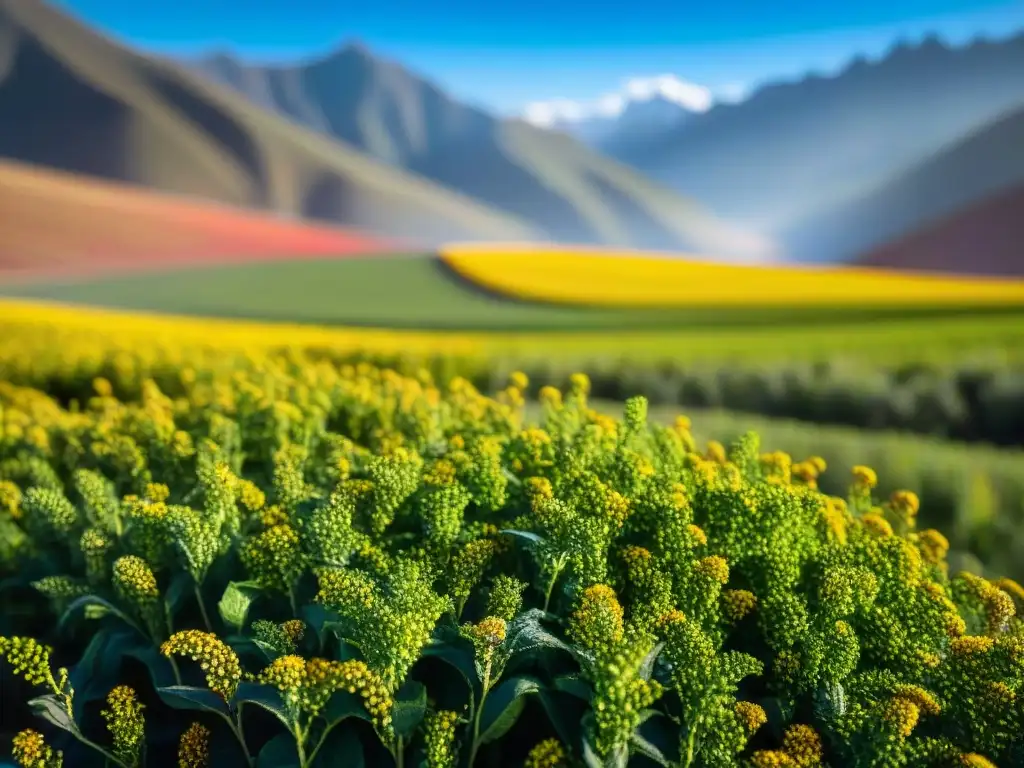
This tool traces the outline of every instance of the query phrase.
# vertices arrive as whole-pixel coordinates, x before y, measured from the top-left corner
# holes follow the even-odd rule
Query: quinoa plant
[[[645,399],[630,398],[617,420],[592,409],[589,378],[574,374],[564,390],[544,386],[536,420],[526,418],[529,378],[517,372],[493,399],[462,378],[437,383],[425,370],[406,375],[364,363],[337,365],[289,352],[227,366],[183,350],[176,360],[122,352],[104,376],[83,376],[84,362],[53,367],[40,388],[0,385],[0,670],[0,736],[18,766],[326,767],[330,766],[596,768],[653,765],[687,768],[1024,766],[1024,588],[1012,580],[961,571],[950,564],[948,539],[929,525],[929,508],[910,489],[883,496],[872,467],[851,467],[839,495],[822,492],[823,479],[845,471],[821,460],[765,450],[752,432],[731,443],[698,445],[684,416],[666,427],[649,424]]]

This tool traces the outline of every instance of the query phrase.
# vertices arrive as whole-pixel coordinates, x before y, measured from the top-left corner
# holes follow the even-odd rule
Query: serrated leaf
[[[245,625],[249,608],[260,592],[259,584],[251,582],[229,582],[218,604],[218,611],[225,624],[239,633]]]
[[[520,538],[534,545],[538,545],[544,542],[546,540],[541,536],[533,532],[513,529],[501,529],[499,533]]]
[[[509,679],[501,683],[491,691],[485,700],[481,717],[481,733],[479,740],[482,745],[495,740],[506,734],[513,726],[525,707],[525,696],[541,691],[541,683],[533,677],[522,676]]]
[[[28,704],[35,714],[58,728],[73,734],[77,736],[80,732],[74,720],[64,708],[61,702],[55,695],[49,694],[29,700]]]
[[[410,736],[422,720],[425,714],[427,703],[427,691],[424,685],[416,681],[407,681],[401,688],[396,696],[392,712],[392,723],[395,733],[402,738]]]
[[[161,699],[170,707],[181,710],[193,710],[213,712],[222,716],[230,716],[230,709],[224,700],[217,694],[208,689],[190,686],[177,686],[158,687],[157,692]]]
[[[278,690],[271,686],[257,683],[241,682],[238,687],[233,700],[237,703],[250,703],[259,706],[272,714],[287,727],[291,729],[292,721],[283,698]]]
[[[297,768],[300,764],[294,739],[291,734],[279,734],[269,741],[260,751],[256,760],[256,768]]]

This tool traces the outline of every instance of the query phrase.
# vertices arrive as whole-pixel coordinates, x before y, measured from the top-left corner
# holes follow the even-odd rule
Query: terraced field
[[[937,360],[983,347],[1012,357],[1024,351],[1024,282],[910,276],[867,270],[808,270],[730,265],[632,253],[533,246],[450,246],[435,254],[361,233],[319,226],[10,164],[0,164],[0,296],[0,324],[45,323],[55,303],[116,311],[83,313],[74,327],[130,323],[155,336],[172,326],[194,325],[198,337],[209,335],[207,317],[247,321],[237,326],[217,325],[219,335],[251,338],[258,347],[317,343],[336,349],[372,347],[444,354],[456,349],[474,356],[523,360],[689,360],[815,358],[843,355],[892,360]],[[197,319],[153,318],[153,313]]]
[[[255,262],[270,258],[330,258],[396,249],[396,243],[363,233],[291,220],[197,200],[149,192],[122,184],[109,183],[12,163],[0,162],[0,275],[7,283],[16,277],[27,280],[52,279],[74,275],[83,276],[201,264]]]

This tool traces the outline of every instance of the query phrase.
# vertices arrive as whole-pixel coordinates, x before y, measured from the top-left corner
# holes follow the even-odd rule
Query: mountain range
[[[192,63],[192,69],[303,125],[326,134],[378,160],[402,168],[533,223],[554,240],[622,244],[658,249],[714,249],[733,254],[755,252],[759,242],[723,227],[691,203],[626,166],[609,159],[563,133],[541,129],[518,119],[501,119],[458,101],[397,63],[376,57],[361,44],[350,44],[324,57],[295,65],[265,66],[249,64],[223,53]]]
[[[0,156],[246,206],[335,221],[430,242],[454,239],[501,240],[553,239],[708,252],[736,252],[748,243],[690,201],[565,136],[535,128],[517,120],[498,120],[454,101],[423,80],[352,45],[319,62],[266,76],[265,87],[272,105],[256,86],[242,90],[216,82],[215,73],[232,71],[226,60],[198,68],[141,54],[97,32],[41,0],[0,0],[0,123],[15,130],[0,132]],[[259,69],[244,68],[239,82],[256,83],[263,79]]]
[[[915,45],[900,42],[877,62],[858,57],[833,76],[809,75],[799,80],[766,85],[738,104],[719,104],[655,136],[616,132],[614,140],[599,143],[601,151],[678,190],[683,190],[726,219],[743,222],[774,236],[819,210],[827,210],[863,194],[1024,103],[1024,32],[1000,41],[978,40],[957,49],[932,36]]]
[[[428,243],[450,240],[550,240],[648,248],[732,258],[812,261],[914,259],[891,250],[900,243],[921,242],[969,209],[971,221],[983,220],[986,201],[1003,201],[1024,179],[1024,35],[953,48],[932,37],[916,45],[898,44],[877,62],[859,58],[834,75],[766,85],[742,101],[694,111],[658,95],[628,103],[617,115],[545,129],[461,103],[428,80],[356,43],[316,58],[266,66],[223,53],[182,62],[145,54],[101,33],[41,0],[0,0],[0,157],[290,216],[326,220]]]

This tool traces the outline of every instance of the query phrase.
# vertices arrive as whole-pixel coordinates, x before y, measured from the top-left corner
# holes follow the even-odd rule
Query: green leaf
[[[416,681],[407,681],[400,689],[396,695],[392,713],[392,722],[395,733],[401,737],[408,737],[413,733],[424,717],[427,705],[427,692],[424,685]]]
[[[499,533],[520,538],[532,544],[537,545],[542,543],[546,540],[538,534],[532,532],[512,529],[501,529]]]
[[[510,655],[542,649],[552,649],[576,655],[576,651],[568,644],[549,631],[542,625],[541,621],[550,615],[539,609],[532,609],[517,616],[509,626],[505,647]]]
[[[80,734],[78,727],[61,702],[55,695],[49,694],[29,700],[28,704],[35,714],[55,726],[76,736]]]
[[[253,639],[249,641],[259,649],[266,657],[269,661],[273,661],[283,654],[275,647],[259,639]]]
[[[422,655],[438,658],[458,670],[473,692],[477,687],[477,675],[474,656],[471,646],[467,643],[454,644],[434,640],[421,651]]]
[[[665,644],[664,642],[658,642],[647,655],[641,663],[638,672],[643,680],[650,680],[656,662]]]
[[[631,744],[631,749],[634,753],[643,754],[649,759],[664,765],[671,765],[679,763],[679,726],[671,719],[659,711],[652,709],[648,709],[641,713],[640,724],[634,732]]]
[[[490,692],[484,703],[481,719],[481,728],[480,743],[485,744],[495,740],[506,734],[513,726],[525,707],[525,696],[539,692],[542,687],[541,683],[533,677],[521,676],[505,680]]]
[[[142,663],[147,669],[155,688],[166,687],[175,684],[174,669],[170,659],[162,654],[147,640],[139,639],[123,651],[124,655],[134,658]]]
[[[277,689],[268,685],[256,683],[242,682],[238,687],[234,699],[235,703],[252,703],[266,710],[276,717],[288,728],[292,728],[292,719],[283,698]]]
[[[172,580],[166,592],[165,598],[173,613],[178,610],[181,606],[185,599],[193,593],[194,581],[187,571],[178,571]]]
[[[74,703],[79,706],[106,695],[117,683],[121,666],[121,662],[130,646],[137,642],[135,633],[122,628],[115,631],[108,627],[103,627],[91,637],[89,643],[78,662],[69,671],[69,680],[75,692]]]
[[[142,633],[137,624],[128,616],[111,603],[96,595],[85,595],[74,600],[66,609],[58,622],[57,629],[59,633],[77,612],[81,610],[87,619],[100,619],[107,615],[115,616],[129,626]]]
[[[230,709],[224,700],[217,694],[205,688],[176,685],[158,688],[157,692],[161,699],[170,707],[181,710],[193,710],[213,712],[222,716],[230,716]]]
[[[583,722],[589,709],[589,701],[583,701],[575,697],[549,689],[543,689],[537,694],[545,711],[561,742],[575,751],[583,739]]]
[[[321,713],[322,718],[326,721],[327,725],[333,727],[348,717],[354,717],[369,722],[371,719],[360,696],[343,691],[337,691],[332,695]]]
[[[638,733],[634,732],[630,739],[629,749],[633,753],[642,755],[662,766],[665,768],[670,768],[671,764],[661,750]]]
[[[584,764],[589,768],[627,768],[629,756],[629,748],[625,745],[621,745],[615,748],[610,755],[603,759],[600,757],[590,743],[589,738],[584,738],[583,758]]]
[[[260,588],[256,582],[250,581],[246,582],[229,582],[218,604],[218,611],[225,624],[239,633],[245,625],[249,609],[252,603],[260,593]]]
[[[297,768],[300,764],[294,738],[291,734],[279,734],[269,741],[260,751],[257,757],[256,768]]]
[[[357,733],[350,729],[343,729],[328,734],[326,742],[311,764],[312,768],[365,768],[365,757],[363,747]]]
[[[591,701],[593,693],[591,685],[584,679],[577,675],[567,675],[556,678],[553,683],[554,688],[577,698],[588,703]]]

